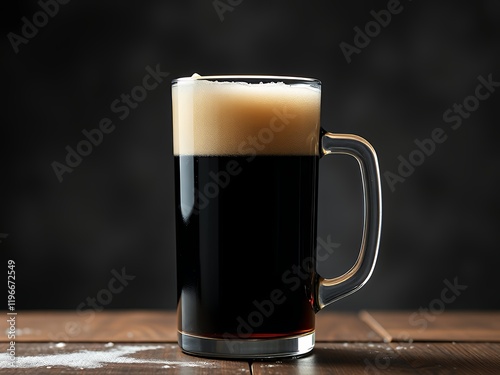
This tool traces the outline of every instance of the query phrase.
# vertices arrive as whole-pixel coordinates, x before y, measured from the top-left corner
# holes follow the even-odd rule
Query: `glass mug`
[[[320,128],[321,82],[315,79],[273,76],[195,76],[172,81],[173,141],[175,168],[175,184],[178,315],[178,344],[184,352],[201,356],[239,358],[265,358],[295,356],[312,351],[315,341],[315,313],[332,302],[357,291],[370,277],[377,258],[381,226],[381,198],[380,175],[376,153],[367,141],[355,135],[329,133]],[[364,199],[364,227],[359,255],[353,267],[341,276],[329,279],[321,277],[316,271],[316,231],[318,164],[321,157],[329,154],[345,154],[353,156],[358,162],[361,170]]]

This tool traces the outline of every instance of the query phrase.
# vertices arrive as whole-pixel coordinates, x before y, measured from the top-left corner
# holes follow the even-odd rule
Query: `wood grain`
[[[75,311],[35,311],[19,311],[17,316],[16,329],[16,342],[55,342],[59,341],[70,342],[177,342],[176,315],[171,311],[105,311],[93,314],[79,314]],[[2,332],[7,328],[6,323],[2,318],[0,328]],[[0,341],[7,341],[6,335],[1,335]]]
[[[392,336],[392,340],[397,341],[439,341],[490,342],[500,342],[500,312],[444,312],[441,314],[426,314],[422,312],[377,312],[372,311],[368,313]]]
[[[300,359],[268,362],[256,362],[252,364],[253,374],[258,375],[319,374],[408,374],[462,374],[466,375],[487,374],[500,374],[500,343],[480,343],[476,344],[468,343],[394,343],[390,344],[380,343],[348,343],[342,344],[336,343],[334,344],[318,344],[311,355]]]
[[[50,341],[77,342],[177,342],[176,313],[172,311],[107,311],[96,313],[92,315],[80,315],[75,312],[60,311],[30,312],[20,311],[17,317],[17,342],[46,342]],[[319,313],[316,318],[316,340],[329,342],[360,341],[364,342],[381,341],[380,337],[369,326],[364,323],[353,313]],[[7,328],[6,323],[1,321],[0,330]],[[6,336],[1,336],[0,341],[7,341]]]
[[[5,365],[4,360],[0,364],[0,374],[11,374],[35,375],[44,374],[73,374],[77,373],[113,375],[118,374],[192,374],[196,375],[207,374],[250,374],[250,365],[245,361],[223,361],[196,357],[183,354],[176,344],[145,343],[141,344],[133,343],[126,343],[110,346],[105,344],[87,343],[70,343],[62,347],[47,343],[20,343],[16,345],[17,357],[16,368],[11,368]],[[7,344],[0,344],[0,350],[5,354]]]
[[[317,374],[341,374],[352,375],[361,374],[365,375],[382,373],[395,374],[417,374],[417,372],[393,350],[392,350],[388,344],[380,343],[321,343],[317,344],[311,355],[301,358],[286,360],[263,362],[256,362],[252,363],[252,374],[257,375],[281,375],[298,374],[302,375]]]
[[[399,358],[407,362],[421,374],[500,374],[500,343],[415,343],[402,345],[393,343],[391,346],[395,353],[399,353]]]
[[[365,342],[379,342],[383,340],[377,333],[361,320],[353,313],[341,313],[319,312],[316,317],[316,342],[344,342],[348,341]]]

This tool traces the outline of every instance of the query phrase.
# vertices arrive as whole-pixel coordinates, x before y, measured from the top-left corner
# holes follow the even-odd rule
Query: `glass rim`
[[[274,82],[282,82],[290,84],[297,83],[303,83],[321,85],[321,81],[317,79],[313,78],[293,76],[267,75],[209,75],[205,76],[200,76],[180,77],[172,80],[172,85],[180,82],[199,81],[233,81],[237,82],[238,81],[242,82],[255,81],[262,80],[267,82],[265,83]]]

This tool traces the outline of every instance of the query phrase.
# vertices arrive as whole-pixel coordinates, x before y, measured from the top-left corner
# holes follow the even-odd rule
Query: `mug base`
[[[243,358],[262,359],[299,356],[303,355],[309,352],[314,348],[315,340],[315,331],[303,335],[274,339],[218,339],[196,336],[180,332],[178,332],[178,343],[183,352],[193,355],[205,357],[222,358]]]

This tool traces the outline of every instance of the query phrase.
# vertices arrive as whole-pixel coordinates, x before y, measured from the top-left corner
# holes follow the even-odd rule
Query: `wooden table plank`
[[[316,342],[354,342],[378,342],[382,341],[381,335],[379,335],[365,323],[359,319],[355,313],[343,313],[319,312],[316,317]]]
[[[473,375],[480,374],[493,374],[498,375],[500,372],[500,343],[434,343],[416,343],[400,345],[396,343],[390,344],[395,353],[399,353],[399,358],[404,360],[417,370],[421,374],[469,374]]]
[[[275,361],[256,361],[252,363],[253,374],[379,374],[384,373],[407,374],[496,374],[500,373],[500,343],[494,343],[407,343],[403,344],[365,343],[319,343],[310,355],[301,358]],[[103,344],[87,344],[70,343],[65,345],[43,343],[21,343],[16,345],[17,357],[16,369],[9,368],[6,354],[7,344],[0,344],[0,374],[17,374],[21,369],[23,374],[71,374],[82,370],[91,374],[138,374],[145,373],[152,374],[169,372],[175,374],[209,374],[213,373],[250,374],[250,368],[245,361],[223,361],[194,357],[183,354],[175,344],[143,343],[109,345]]]
[[[364,375],[385,373],[392,374],[418,374],[398,353],[390,348],[389,344],[381,343],[318,343],[310,356],[294,359],[264,362],[252,362],[252,375],[281,375],[298,374],[302,375],[329,374]]]
[[[253,375],[324,374],[383,374],[387,373],[402,374],[462,374],[466,375],[489,374],[500,374],[500,343],[494,343],[402,343],[394,343],[390,344],[380,343],[336,343],[334,344],[318,344],[310,356],[293,360],[285,360],[269,362],[253,362],[252,367]]]
[[[47,342],[51,341],[80,342],[177,342],[176,313],[172,311],[105,311],[89,315],[80,315],[73,311],[48,311],[42,312],[20,311],[17,316],[16,330],[17,328],[16,339],[20,342]],[[320,312],[316,318],[316,341],[335,342],[353,341],[368,342],[381,341],[380,336],[358,318],[355,313],[334,313]],[[6,321],[0,321],[0,331],[4,331],[7,327]],[[6,335],[1,335],[0,342],[8,341]]]
[[[177,342],[176,317],[174,312],[170,311],[105,311],[93,314],[79,314],[75,311],[19,311],[16,317],[16,342],[48,342],[52,341],[77,342]],[[1,319],[0,324],[0,331],[4,332],[7,328],[6,319]],[[0,342],[8,342],[7,335],[0,335]]]
[[[393,341],[433,341],[492,342],[500,342],[500,312],[459,312],[447,311],[440,314],[433,314],[429,312],[382,312],[372,311],[368,313],[364,312],[361,316],[365,315],[364,321],[371,326],[372,329],[376,330],[375,326],[371,325],[369,319],[365,319],[367,314],[389,334]]]
[[[183,354],[176,344],[146,343],[101,344],[93,343],[69,343],[65,345],[51,343],[17,343],[16,348],[16,368],[11,368],[6,352],[7,344],[0,344],[0,374],[11,374],[35,375],[44,374],[73,374],[77,373],[114,375],[119,374],[179,374],[244,374],[250,374],[250,367],[247,361],[239,361],[219,360],[200,358]]]

